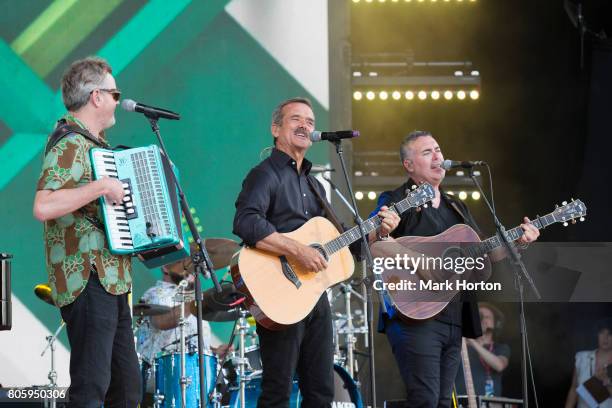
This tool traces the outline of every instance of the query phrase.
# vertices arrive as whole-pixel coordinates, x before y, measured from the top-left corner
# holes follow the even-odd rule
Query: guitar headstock
[[[424,205],[435,198],[435,190],[429,183],[425,183],[409,192],[407,196],[408,201],[411,207],[418,207]]]
[[[557,206],[551,214],[552,214],[556,222],[561,222],[564,226],[568,226],[568,222],[576,223],[576,219],[583,221],[585,220],[586,212],[586,205],[580,200],[574,200],[573,198],[571,202],[564,201],[561,206]]]

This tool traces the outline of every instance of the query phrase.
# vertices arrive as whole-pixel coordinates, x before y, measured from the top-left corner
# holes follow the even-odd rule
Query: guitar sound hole
[[[326,261],[329,261],[329,257],[322,246],[319,244],[311,244],[310,246],[318,251],[321,255]]]

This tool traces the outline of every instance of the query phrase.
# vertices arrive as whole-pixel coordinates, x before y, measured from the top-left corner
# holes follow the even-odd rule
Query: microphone
[[[161,118],[173,120],[180,120],[180,114],[167,110],[138,103],[130,99],[124,99],[121,103],[121,107],[125,110],[131,112],[138,112],[143,114],[149,118],[153,119],[157,119]]]
[[[449,170],[453,168],[458,168],[458,167],[467,169],[472,167],[486,165],[486,162],[482,161],[461,161],[447,160],[443,160],[445,161],[441,163],[439,167],[443,168],[445,170]]]
[[[357,137],[360,135],[359,131],[351,130],[345,130],[343,131],[327,132],[317,131],[313,131],[310,135],[310,140],[313,142],[318,142],[324,140],[332,142],[336,142],[342,139],[347,139]]]

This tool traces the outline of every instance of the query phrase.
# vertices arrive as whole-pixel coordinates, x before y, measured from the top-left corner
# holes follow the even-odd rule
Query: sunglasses
[[[97,90],[101,91],[102,92],[106,92],[110,93],[115,101],[118,102],[120,99],[121,95],[121,91],[117,89],[109,89],[97,88]],[[90,94],[94,92],[96,89],[95,89],[91,91]]]

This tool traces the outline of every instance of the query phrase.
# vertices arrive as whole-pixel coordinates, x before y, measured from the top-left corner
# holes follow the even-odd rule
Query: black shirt
[[[478,232],[476,225],[467,208],[464,204],[455,200],[442,191],[439,208],[434,208],[430,205],[426,208],[422,207],[417,210],[412,209],[402,214],[399,225],[391,234],[394,238],[405,236],[430,236],[437,235],[454,225],[461,223],[467,223]],[[462,294],[455,297],[443,311],[434,318],[439,321],[458,326],[462,326],[463,318],[462,314],[463,306]],[[377,211],[381,206],[400,201],[405,197],[413,182],[409,181],[394,191],[383,192],[379,198]],[[450,204],[454,203],[461,210],[461,214]],[[384,330],[381,326],[378,330]]]
[[[255,246],[256,243],[274,232],[284,233],[294,231],[311,218],[324,215],[324,210],[315,194],[307,181],[312,163],[305,158],[302,163],[301,172],[298,172],[295,160],[281,150],[273,149],[272,154],[249,172],[243,183],[241,191],[235,204],[236,210],[233,227],[233,233],[240,237],[248,246]],[[309,177],[319,191],[322,197],[326,197],[324,187],[314,177]]]
[[[473,348],[468,346],[468,352],[474,388],[477,395],[485,395],[485,383],[489,375],[494,383],[494,396],[503,396],[502,379],[502,373],[496,371],[487,365],[480,357],[477,351]],[[506,344],[493,343],[493,346],[487,344],[483,346],[497,356],[503,356],[510,360],[510,347]],[[465,380],[462,361],[461,363],[455,383],[458,394],[466,394]]]

